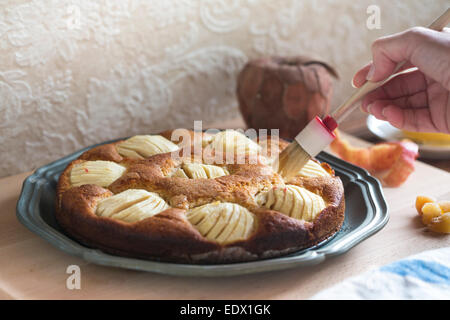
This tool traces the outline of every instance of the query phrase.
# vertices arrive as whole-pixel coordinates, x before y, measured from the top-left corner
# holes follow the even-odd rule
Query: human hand
[[[377,82],[385,79],[392,74],[398,62],[407,61],[402,70],[414,67],[418,67],[418,70],[400,75],[379,88],[366,95],[361,106],[363,111],[371,113],[378,119],[389,121],[392,125],[400,129],[411,131],[450,133],[450,29],[446,28],[443,33],[420,27],[416,27],[400,33],[378,39],[372,44],[373,61],[357,72],[352,80],[355,87],[360,87],[368,80]]]

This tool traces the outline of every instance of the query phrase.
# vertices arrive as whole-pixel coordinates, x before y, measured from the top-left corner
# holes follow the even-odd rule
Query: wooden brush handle
[[[412,68],[398,72],[401,68],[405,65],[406,61],[401,61],[403,62],[398,63],[391,76],[384,80],[377,82],[367,81],[366,83],[353,93],[353,95],[348,99],[333,112],[332,116],[337,123],[340,123],[349,114],[356,109],[357,105],[354,104],[367,94],[383,85],[392,79],[400,74],[411,72],[417,70],[417,68]],[[433,22],[428,28],[437,31],[441,31],[446,25],[450,23],[450,8],[448,8],[445,13]]]

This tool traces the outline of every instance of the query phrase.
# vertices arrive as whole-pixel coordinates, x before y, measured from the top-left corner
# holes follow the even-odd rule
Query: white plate
[[[367,126],[370,131],[379,138],[388,141],[400,140],[406,138],[402,132],[402,131],[396,128],[391,125],[386,121],[376,119],[373,115],[369,115],[367,119]],[[435,145],[425,144],[418,143],[419,149],[420,157],[430,159],[450,159],[450,146],[439,146]]]

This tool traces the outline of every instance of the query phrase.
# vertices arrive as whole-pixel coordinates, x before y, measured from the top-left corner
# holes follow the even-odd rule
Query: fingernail
[[[372,64],[366,77],[367,80],[371,81],[373,77],[375,72],[375,68],[373,64]]]
[[[367,106],[365,109],[362,105],[360,108],[360,109],[362,112],[367,114],[370,112],[367,110]]]
[[[373,114],[371,109],[373,106],[373,104],[369,104],[367,107],[367,112],[371,114]]]
[[[386,107],[384,108],[383,108],[381,112],[383,117],[387,118],[386,117],[387,107]]]

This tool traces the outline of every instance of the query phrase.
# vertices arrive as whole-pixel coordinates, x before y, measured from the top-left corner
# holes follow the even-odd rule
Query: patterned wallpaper
[[[333,106],[337,105],[352,90],[350,83],[352,73],[370,59],[370,43],[379,36],[399,31],[414,25],[425,25],[440,14],[448,4],[448,0],[422,1],[376,0],[182,0],[4,0],[0,4],[0,129],[0,177],[33,169],[93,143],[139,133],[149,133],[173,127],[192,127],[194,120],[214,121],[235,118],[238,114],[235,95],[236,76],[247,60],[268,54],[288,55],[303,54],[323,59],[336,67],[341,79],[336,83]],[[380,8],[381,29],[370,30],[366,27],[367,7],[374,4]],[[355,113],[354,120],[362,116]]]

